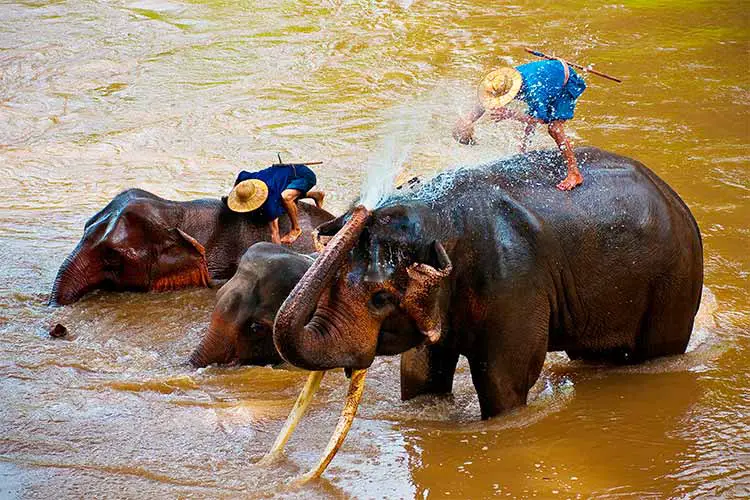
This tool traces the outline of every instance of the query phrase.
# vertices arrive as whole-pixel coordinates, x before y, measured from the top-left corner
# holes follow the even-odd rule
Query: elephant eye
[[[255,334],[259,334],[263,332],[264,331],[264,327],[261,323],[253,322],[250,325],[249,329],[251,333]]]
[[[102,261],[103,265],[107,268],[118,268],[121,264],[122,259],[118,252],[110,248],[105,251],[102,257]]]
[[[380,291],[371,296],[370,303],[373,308],[377,310],[382,309],[387,306],[394,302],[394,298],[392,294],[388,292],[384,291]]]

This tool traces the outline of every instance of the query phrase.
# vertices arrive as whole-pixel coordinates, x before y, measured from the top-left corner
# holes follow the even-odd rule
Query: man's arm
[[[512,119],[529,125],[536,125],[544,122],[537,118],[532,117],[524,113],[505,107],[490,109],[490,118],[496,122]]]
[[[278,217],[269,222],[269,226],[271,233],[271,241],[277,244],[281,244],[280,232],[279,228]]]
[[[454,127],[452,135],[460,144],[475,144],[476,142],[473,136],[473,124],[480,119],[485,112],[485,109],[481,103],[477,103],[467,115],[459,118]]]

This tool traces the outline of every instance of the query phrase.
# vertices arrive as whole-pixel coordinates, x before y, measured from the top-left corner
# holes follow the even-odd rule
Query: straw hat
[[[519,71],[511,67],[504,67],[492,71],[483,78],[478,88],[478,96],[480,101],[486,109],[490,109],[502,107],[511,102],[516,96],[520,90],[522,83],[522,77]]]
[[[239,183],[233,188],[228,197],[227,202],[228,207],[233,211],[238,212],[249,212],[257,209],[265,202],[268,197],[268,187],[263,181],[256,179],[249,179]]]

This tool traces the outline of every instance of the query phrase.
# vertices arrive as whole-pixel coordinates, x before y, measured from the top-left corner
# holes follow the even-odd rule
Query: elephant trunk
[[[82,298],[85,294],[94,289],[102,279],[102,270],[100,259],[94,258],[90,249],[84,249],[80,244],[65,260],[57,273],[48,302],[49,306],[59,306],[71,304]]]
[[[224,320],[221,315],[214,312],[208,329],[199,345],[191,355],[189,360],[192,366],[199,368],[207,366],[214,363],[221,364],[225,364],[231,362],[236,356],[236,346],[240,333],[240,329],[235,325]]]
[[[356,243],[370,216],[370,212],[361,204],[354,209],[349,220],[328,243],[323,252],[294,288],[279,310],[275,320],[273,339],[277,350],[285,360],[299,367],[311,370],[319,370],[351,365],[353,361],[352,353],[358,352],[362,347],[353,345],[353,340],[338,325],[355,321],[356,317],[346,320],[347,312],[328,307],[320,300],[322,292],[331,286],[334,276],[346,257],[347,253]]]

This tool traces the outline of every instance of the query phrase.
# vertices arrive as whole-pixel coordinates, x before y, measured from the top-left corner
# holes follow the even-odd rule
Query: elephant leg
[[[671,279],[665,284],[655,287],[650,296],[650,303],[644,314],[636,336],[635,349],[632,356],[627,362],[639,362],[661,356],[681,354],[685,352],[693,329],[694,319],[700,300],[701,294],[700,283],[696,284],[695,280],[682,279],[684,280]]]
[[[421,345],[401,354],[401,400],[408,400],[423,394],[440,394],[451,393],[454,375],[459,356],[458,350],[438,343],[431,345]]]
[[[230,280],[228,279],[209,279],[208,283],[209,287],[209,288],[216,289],[220,288]]]
[[[494,327],[477,331],[474,345],[468,358],[473,382],[479,399],[482,419],[487,419],[512,409],[526,404],[528,392],[538,378],[546,357],[549,332],[549,306],[541,301],[536,301],[537,307],[519,307],[510,315],[499,320],[485,323]]]

